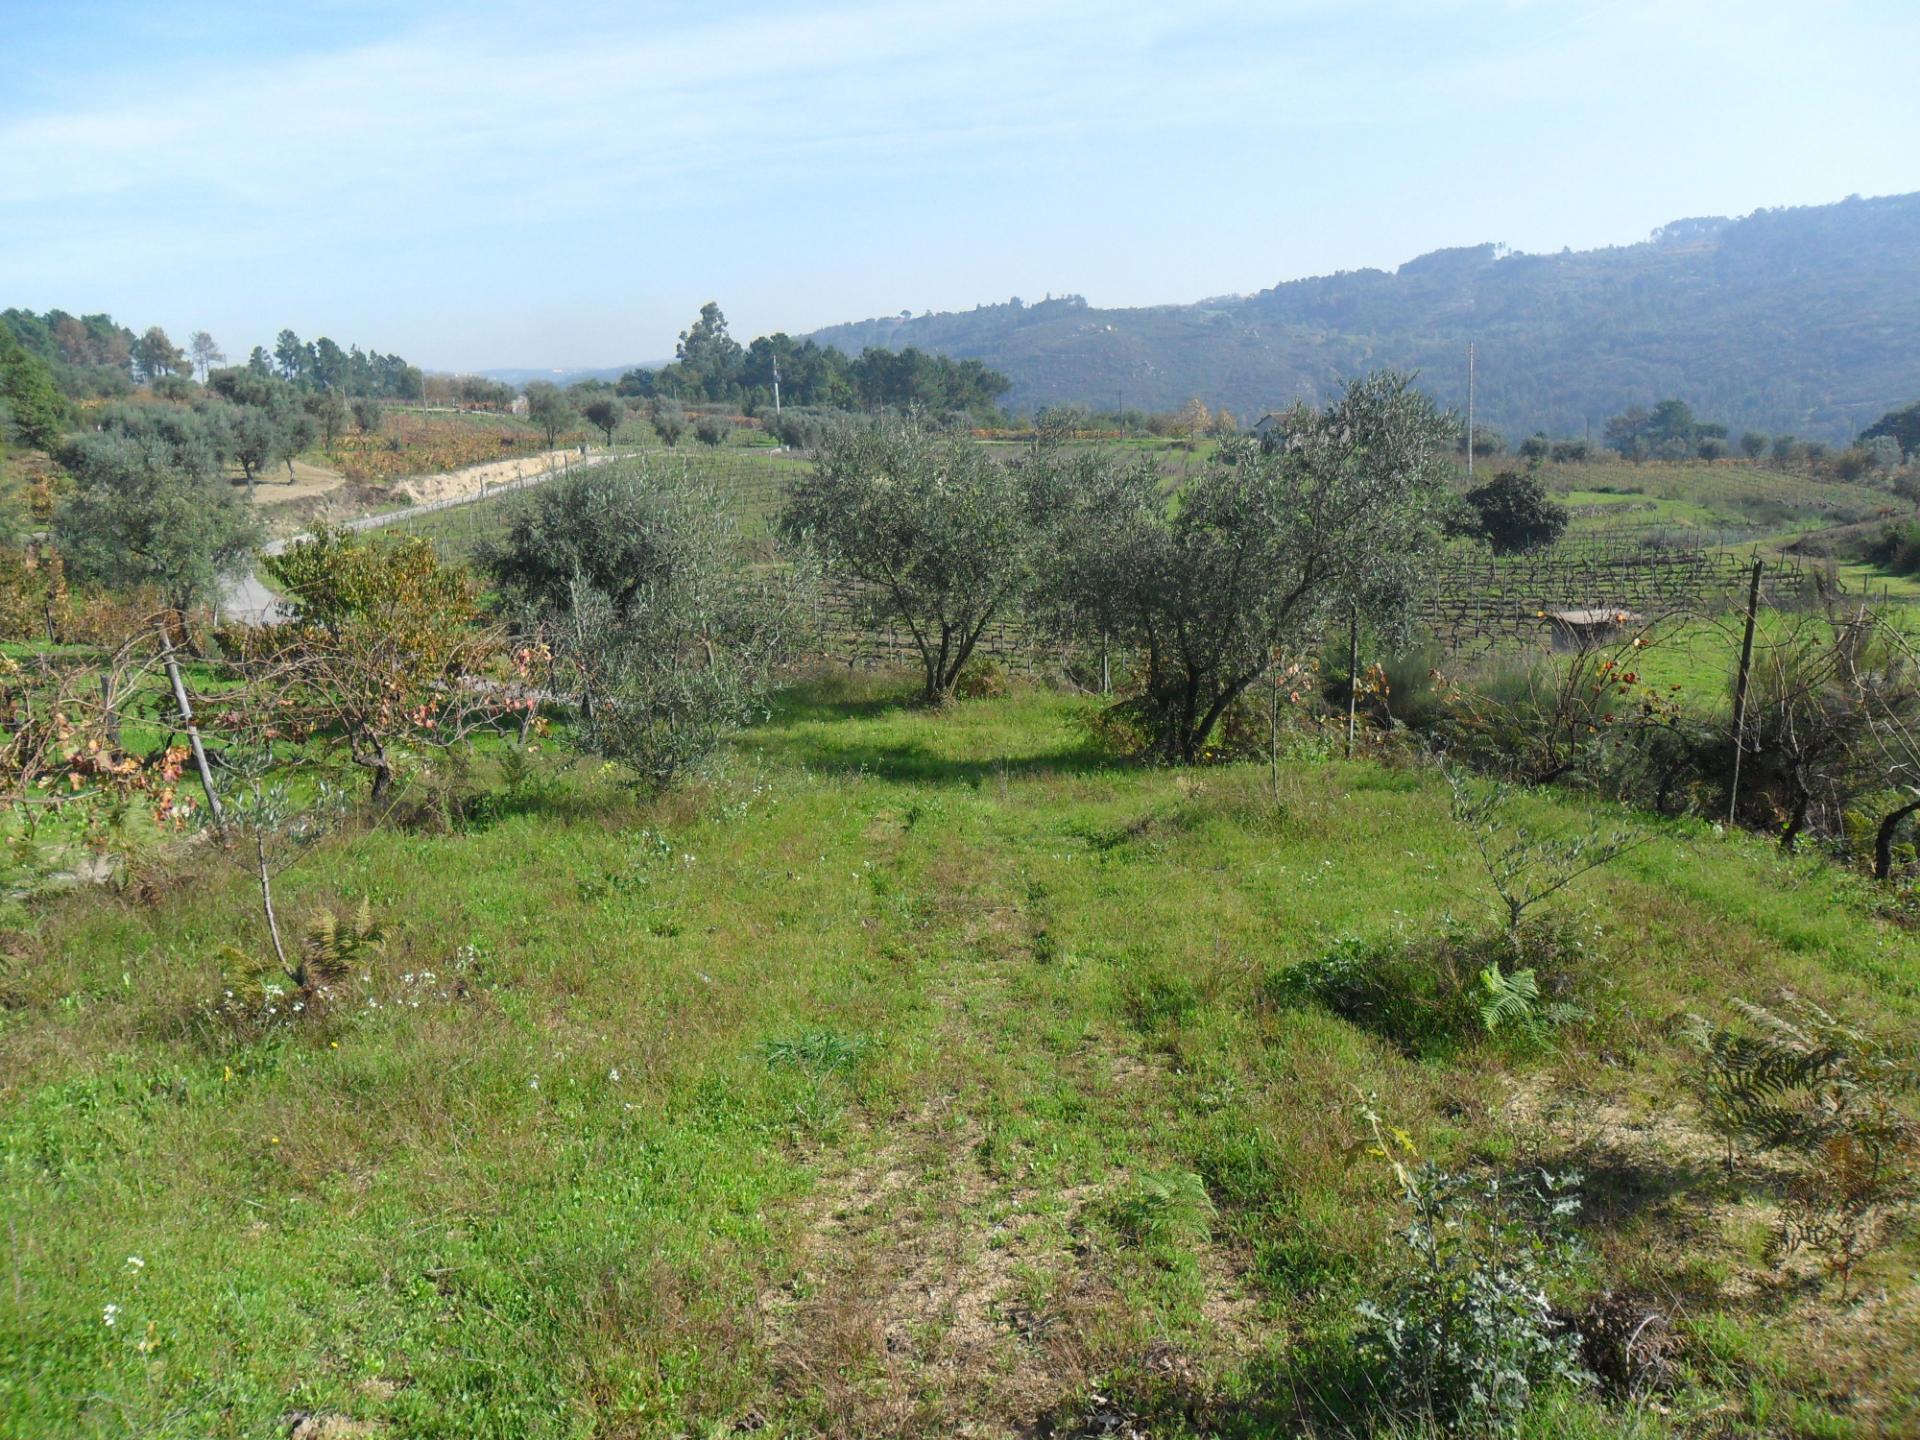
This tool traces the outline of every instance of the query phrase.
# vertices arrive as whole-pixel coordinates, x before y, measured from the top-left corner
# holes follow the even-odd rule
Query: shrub
[[[1862,555],[1868,562],[1891,573],[1905,575],[1920,572],[1920,522],[1909,520],[1902,522],[1887,522],[1876,537],[1866,542],[1862,548]]]
[[[1377,662],[1363,665],[1360,678],[1359,713],[1386,728],[1402,726],[1425,734],[1436,730],[1443,712],[1444,693],[1441,668],[1447,657],[1443,648],[1430,642],[1407,648],[1396,648]],[[1323,647],[1318,666],[1325,702],[1344,715],[1348,700],[1348,643],[1345,634],[1329,637]],[[1363,657],[1368,651],[1363,637]]]
[[[1727,756],[1725,728],[1681,706],[1674,686],[1663,689],[1645,682],[1629,657],[1634,647],[1622,647],[1619,656],[1589,649],[1564,658],[1497,665],[1473,678],[1439,684],[1441,707],[1433,728],[1440,742],[1478,767],[1531,783],[1579,784],[1664,814],[1683,813],[1723,794]]]
[[[976,663],[963,672],[954,685],[953,694],[959,699],[983,699],[1002,698],[1008,693],[1009,681],[1007,669],[997,660],[990,657]]]
[[[1524,928],[1522,940],[1531,965],[1510,970],[1511,938],[1452,927],[1425,940],[1345,938],[1318,957],[1289,966],[1270,977],[1265,988],[1268,1001],[1282,1006],[1315,1003],[1416,1058],[1439,1058],[1488,1036],[1529,1047],[1546,1042],[1553,1030],[1581,1013],[1564,999],[1583,954],[1583,943],[1571,929],[1534,923]]]
[[[1567,508],[1550,499],[1536,475],[1532,472],[1504,471],[1466,493],[1465,500],[1473,515],[1475,532],[1498,554],[1527,553],[1552,545],[1566,529],[1570,517]]]
[[[1557,1384],[1584,1388],[1594,1379],[1581,1364],[1581,1336],[1555,1314],[1548,1290],[1574,1276],[1583,1253],[1568,1227],[1578,1208],[1579,1176],[1538,1170],[1509,1179],[1444,1169],[1416,1159],[1411,1142],[1367,1111],[1376,1154],[1392,1164],[1404,1218],[1394,1237],[1401,1258],[1378,1295],[1361,1305],[1361,1354],[1374,1365],[1385,1403],[1406,1417],[1431,1421],[1449,1434],[1510,1428],[1516,1424],[1541,1388]]]

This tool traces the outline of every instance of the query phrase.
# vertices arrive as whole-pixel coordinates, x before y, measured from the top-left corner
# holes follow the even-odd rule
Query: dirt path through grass
[[[881,805],[863,824],[872,898],[861,923],[921,981],[922,1015],[912,1040],[911,1074],[896,1114],[822,1118],[817,1188],[792,1208],[798,1276],[763,1301],[779,1394],[828,1433],[1002,1436],[1058,1420],[1082,1421],[1092,1385],[1117,1363],[1144,1366],[1173,1383],[1192,1383],[1235,1359],[1253,1310],[1237,1259],[1204,1235],[1186,1235],[1171,1253],[1114,1223],[1151,1161],[1115,1138],[1115,1114],[1139,1114],[1117,1128],[1146,1134],[1176,1120],[1178,1100],[1163,1063],[1128,1034],[1102,1025],[1069,1037],[1034,1027],[1034,972],[1060,962],[1048,934],[1046,886],[1004,858],[1032,846],[1028,792],[1050,788],[1044,775],[1024,784],[942,785],[921,805]],[[1171,1290],[1158,1272],[1179,1272]]]

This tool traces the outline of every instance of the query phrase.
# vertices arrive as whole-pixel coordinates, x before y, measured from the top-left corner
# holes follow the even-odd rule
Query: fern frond
[[[278,975],[279,967],[231,944],[221,946],[217,954],[221,967],[222,980],[225,988],[237,995],[257,991],[271,975]]]
[[[379,950],[384,940],[384,933],[373,917],[369,901],[363,899],[353,918],[344,921],[331,910],[316,910],[309,919],[301,944],[303,964],[309,981],[335,981],[346,977],[358,952]]]
[[[1480,1008],[1483,1024],[1489,1033],[1497,1033],[1503,1028],[1522,1030],[1536,1035],[1545,1023],[1540,1007],[1541,994],[1535,971],[1530,968],[1507,973],[1500,970],[1497,965],[1490,965],[1481,971],[1480,978],[1485,997]]]

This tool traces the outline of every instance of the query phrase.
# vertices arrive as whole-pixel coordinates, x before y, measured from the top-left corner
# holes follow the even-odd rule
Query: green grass
[[[405,1437],[763,1434],[1007,1433],[1044,1415],[1081,1416],[1095,1390],[1167,1433],[1292,1434],[1320,1361],[1348,1330],[1392,1214],[1388,1178],[1356,1149],[1355,1100],[1367,1092],[1430,1153],[1457,1161],[1580,1160],[1593,1174],[1594,1282],[1674,1297],[1690,1318],[1660,1433],[1806,1434],[1869,1397],[1888,1435],[1920,1420],[1897,1315],[1911,1303],[1913,1248],[1877,1261],[1870,1280],[1905,1299],[1822,1340],[1823,1302],[1762,1284],[1718,1172],[1685,1150],[1655,1164],[1631,1117],[1680,1126],[1674,1015],[1789,985],[1888,1025],[1920,1015],[1920,941],[1874,916],[1869,890],[1825,866],[1673,823],[1576,897],[1590,957],[1570,980],[1589,1017],[1548,1054],[1466,1043],[1447,1061],[1420,1062],[1323,1010],[1275,1005],[1271,977],[1344,938],[1429,934],[1449,915],[1478,924],[1485,901],[1434,780],[1373,765],[1288,761],[1273,793],[1262,765],[1173,773],[1117,765],[1087,741],[1086,703],[1032,689],[927,715],[890,682],[823,683],[791,691],[718,782],[644,802],[592,767],[563,767],[457,834],[387,829],[330,842],[282,882],[284,913],[369,899],[394,938],[325,1016],[261,1035],[212,1021],[220,945],[264,943],[246,877],[192,851],[141,862],[142,885],[51,901],[0,946],[0,1197],[9,1254],[0,1294],[0,1435],[262,1436],[302,1411],[356,1417]],[[1592,1404],[1556,1398],[1536,1434],[1616,1434]],[[1550,829],[1601,824],[1584,803],[1540,794],[1524,803]]]

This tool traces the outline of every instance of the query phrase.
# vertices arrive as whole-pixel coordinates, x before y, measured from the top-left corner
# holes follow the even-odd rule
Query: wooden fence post
[[[1728,806],[1728,829],[1732,828],[1735,822],[1740,773],[1744,744],[1744,725],[1758,602],[1764,562],[1757,555],[1753,561],[1741,656],[1737,675],[1733,725],[1735,748]]]

